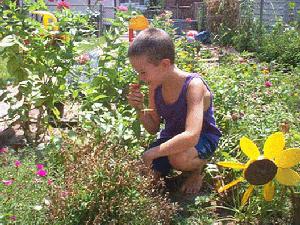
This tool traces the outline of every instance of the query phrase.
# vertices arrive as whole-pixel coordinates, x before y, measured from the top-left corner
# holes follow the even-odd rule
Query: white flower
[[[49,206],[51,203],[51,201],[47,199],[44,199],[44,201],[45,205]]]
[[[41,205],[37,205],[32,208],[38,211],[40,211],[43,207]]]

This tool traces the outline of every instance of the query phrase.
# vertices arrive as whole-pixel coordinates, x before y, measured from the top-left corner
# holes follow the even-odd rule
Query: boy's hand
[[[129,92],[127,96],[128,102],[131,106],[138,110],[144,109],[143,108],[144,100],[144,96],[141,92],[140,89],[140,85],[138,84],[130,84],[129,87]]]
[[[151,167],[152,165],[153,160],[157,158],[155,155],[155,149],[156,147],[149,149],[145,152],[144,153],[142,156],[142,158],[144,162],[147,167]]]

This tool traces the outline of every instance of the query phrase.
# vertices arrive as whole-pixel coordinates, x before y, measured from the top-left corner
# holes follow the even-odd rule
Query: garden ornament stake
[[[147,19],[142,15],[138,15],[134,17],[132,17],[129,21],[129,42],[132,42],[134,38],[134,31],[144,30],[145,29],[149,27],[149,23]]]
[[[47,29],[49,24],[49,20],[51,20],[53,25],[53,27],[52,25],[54,31],[58,31],[59,29],[60,28],[56,25],[55,25],[57,22],[57,18],[51,13],[47,11],[33,11],[32,14],[36,14],[42,16],[43,20],[43,24],[46,29]]]
[[[263,147],[264,154],[260,155],[257,145],[245,136],[240,139],[240,145],[242,152],[251,159],[245,164],[237,162],[225,162],[227,161],[216,163],[220,166],[236,169],[240,169],[243,170],[243,176],[218,189],[219,193],[224,191],[242,181],[248,181],[250,185],[242,197],[242,205],[246,204],[255,186],[264,185],[263,195],[266,201],[270,201],[273,199],[275,188],[273,181],[274,177],[281,185],[292,186],[296,186],[300,181],[300,177],[298,173],[290,168],[300,163],[300,148],[291,148],[284,150],[285,144],[284,134],[281,132],[276,132],[268,137]]]
[[[32,14],[36,14],[42,16],[43,20],[43,24],[46,30],[47,28],[48,30],[48,26],[51,25],[53,30],[53,38],[62,40],[67,41],[71,40],[70,39],[70,37],[68,35],[64,34],[59,34],[59,26],[55,25],[57,22],[57,18],[51,13],[47,11],[33,11]]]

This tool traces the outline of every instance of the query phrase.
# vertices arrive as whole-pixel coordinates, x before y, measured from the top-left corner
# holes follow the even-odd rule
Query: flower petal
[[[300,162],[300,148],[293,148],[282,151],[275,159],[275,163],[278,167],[283,168],[288,168],[292,167],[296,165]]]
[[[276,176],[277,181],[281,184],[289,186],[293,186],[297,185],[300,181],[300,177],[298,173],[291,169],[285,168],[278,168]]]
[[[260,153],[257,146],[256,145],[253,141],[245,137],[242,137],[240,140],[240,145],[241,149],[244,153],[245,154],[251,159],[257,159],[260,155]]]
[[[283,150],[285,145],[285,141],[284,134],[281,132],[277,132],[269,136],[265,142],[263,150],[264,151],[264,155],[266,158],[273,159]]]
[[[226,190],[240,182],[244,180],[244,179],[245,178],[241,177],[237,179],[222,187],[218,189],[219,194],[220,193]]]
[[[254,189],[254,185],[250,185],[245,192],[242,198],[241,204],[244,205],[245,205]]]
[[[267,201],[272,201],[274,196],[275,191],[275,187],[273,182],[271,180],[270,182],[264,185],[263,196],[264,194],[264,199]]]
[[[246,167],[246,165],[238,162],[228,162],[224,161],[222,162],[218,162],[217,165],[224,167],[236,169],[245,169]]]

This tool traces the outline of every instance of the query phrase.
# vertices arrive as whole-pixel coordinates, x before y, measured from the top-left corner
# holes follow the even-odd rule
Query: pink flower
[[[193,30],[189,30],[186,35],[191,37],[195,37],[198,33],[197,31]]]
[[[36,166],[38,170],[42,170],[44,167],[44,165],[42,164],[37,164]]]
[[[15,165],[17,168],[21,166],[21,162],[18,160],[16,160],[15,163]]]
[[[192,21],[192,19],[190,18],[186,18],[185,20],[186,22],[191,23]]]
[[[2,153],[6,153],[7,152],[7,148],[0,148],[0,155]]]
[[[158,16],[163,17],[167,16],[166,15],[166,14],[167,13],[163,12]]]
[[[41,177],[43,177],[47,176],[47,171],[42,169],[41,169],[37,171],[36,174]]]
[[[90,56],[89,55],[85,53],[86,54],[81,55],[78,57],[76,59],[77,62],[82,65],[86,63],[90,60]]]
[[[265,87],[269,88],[270,86],[271,88],[272,84],[270,81],[266,81],[265,83]]]
[[[14,215],[10,217],[10,220],[15,221],[16,221],[16,216]]]
[[[53,180],[49,179],[47,181],[48,185],[52,185],[53,184]]]
[[[62,191],[60,194],[61,197],[64,198],[68,196],[69,194],[69,192],[67,191]]]
[[[57,8],[60,9],[67,9],[65,8],[69,9],[70,7],[70,3],[66,2],[63,0],[59,1],[57,4]]]
[[[12,185],[13,181],[14,180],[2,180],[3,184],[7,186],[8,186]]]
[[[119,11],[125,11],[123,12],[128,11],[128,7],[126,6],[118,6],[117,9]]]

